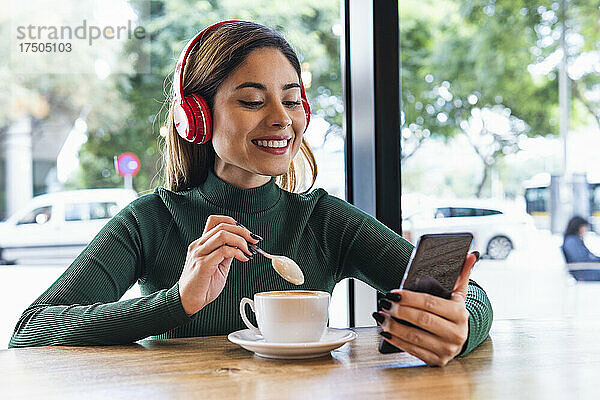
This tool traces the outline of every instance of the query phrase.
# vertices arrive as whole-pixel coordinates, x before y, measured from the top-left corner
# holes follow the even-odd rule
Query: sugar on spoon
[[[287,257],[278,255],[272,255],[259,248],[257,245],[249,243],[249,246],[267,258],[271,259],[272,265],[276,272],[284,279],[291,283],[296,285],[300,285],[304,283],[304,276],[299,266],[291,259]]]

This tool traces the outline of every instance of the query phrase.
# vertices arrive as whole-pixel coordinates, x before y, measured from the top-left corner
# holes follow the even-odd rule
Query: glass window
[[[116,202],[97,202],[93,203],[90,203],[90,219],[94,220],[95,219],[104,219],[111,218],[119,212],[119,208]]]
[[[475,210],[476,209],[470,208],[460,208],[454,207],[452,208],[451,209],[451,216],[454,217],[467,217],[474,216],[476,215]]]
[[[446,218],[451,217],[451,215],[450,208],[446,207],[444,208],[439,208],[437,209],[435,214],[435,218]]]
[[[546,212],[548,207],[547,203],[549,194],[549,187],[540,187],[538,188],[527,188],[525,191],[526,211],[529,213]]]
[[[591,203],[592,213],[600,212],[600,184],[597,184],[593,185],[593,190],[591,190],[591,200],[590,198]]]
[[[89,216],[88,212],[88,208],[86,203],[70,203],[65,205],[65,221],[78,221],[87,220]]]
[[[449,210],[438,207],[434,223],[413,219],[408,227],[415,233],[444,233],[456,227],[474,234],[473,249],[482,255],[470,277],[486,290],[494,309],[494,318],[540,318],[574,314],[578,317],[596,315],[599,310],[592,306],[594,296],[600,295],[600,286],[574,284],[574,278],[566,272],[560,248],[567,223],[574,213],[584,213],[596,232],[587,232],[586,245],[595,255],[600,255],[600,194],[597,159],[600,142],[600,121],[594,112],[600,105],[598,93],[598,58],[600,54],[600,33],[597,29],[598,1],[568,1],[526,2],[483,0],[403,0],[398,2],[399,9],[401,102],[400,118],[402,195],[428,197],[434,204],[447,205],[446,199],[456,200],[451,204],[478,205],[474,207],[449,207],[450,217],[477,217],[501,214],[501,221],[490,223],[489,218],[463,218],[445,221]],[[579,182],[573,171],[584,174],[590,184],[589,205],[572,183]],[[548,188],[553,176],[562,184],[555,193]],[[560,133],[566,121],[569,134],[567,140]],[[559,96],[559,88],[567,84],[566,96]],[[570,110],[565,122],[565,106]]]
[[[43,224],[47,222],[51,219],[52,213],[52,206],[46,206],[44,207],[36,208],[29,213],[20,220],[18,221],[17,225],[32,224]]]
[[[497,210],[485,209],[475,209],[475,215],[478,216],[484,216],[501,214],[503,213]]]
[[[93,67],[84,74],[52,74],[48,65],[37,63],[36,74],[23,74],[19,69],[7,71],[7,81],[18,95],[10,100],[18,105],[32,96],[42,102],[31,110],[39,122],[32,131],[35,136],[34,146],[26,149],[25,157],[9,151],[0,132],[0,219],[9,215],[8,206],[28,199],[15,199],[15,192],[10,192],[7,183],[24,177],[8,175],[21,160],[31,160],[34,173],[32,185],[35,193],[74,189],[123,187],[123,178],[114,171],[114,156],[132,150],[141,160],[141,170],[132,180],[135,191],[144,192],[160,185],[161,149],[157,135],[165,136],[161,127],[165,114],[162,105],[165,81],[171,82],[176,57],[189,38],[220,19],[238,18],[264,24],[282,33],[298,54],[302,72],[302,79],[311,108],[311,121],[305,135],[316,159],[319,173],[314,188],[321,187],[333,195],[345,199],[345,132],[342,126],[344,111],[340,42],[345,29],[340,0],[301,0],[292,7],[285,2],[270,0],[223,0],[195,2],[199,12],[190,13],[187,0],[144,2],[118,2],[114,13],[101,13],[102,26],[120,26],[123,16],[134,16],[131,22],[152,34],[152,46],[120,46],[127,41],[112,41],[90,47],[96,50],[102,49],[102,57],[94,57]],[[86,205],[72,197],[64,212],[65,221],[77,227],[79,221],[102,220],[113,217],[121,210],[117,204],[97,199]],[[36,8],[33,18],[50,19],[56,24],[75,27],[85,19],[91,24],[97,13],[84,7],[73,9],[67,3],[48,9]],[[348,326],[347,281],[342,281],[332,295],[330,325],[334,327]],[[58,274],[45,279],[29,265],[23,265],[18,275],[7,278],[19,282],[27,282],[30,289],[28,296],[41,293],[57,278]],[[26,302],[25,295],[18,293],[23,297],[18,305],[11,309],[6,324],[0,323],[0,348],[5,347],[10,333]],[[50,109],[53,116],[65,122],[66,129],[57,130],[45,116]],[[90,105],[77,117],[70,110],[81,110],[80,104]],[[7,126],[17,123],[8,113],[4,118]],[[136,298],[140,294],[136,284],[128,294]],[[32,21],[13,18],[11,22],[26,25]],[[111,67],[118,65],[126,70],[125,75]],[[152,47],[152,57],[146,57],[146,50]],[[117,126],[110,121],[126,121]],[[111,60],[119,60],[118,64],[111,64]],[[29,224],[36,220],[31,215]],[[60,264],[68,267],[69,261]]]
[[[501,212],[496,210],[476,208],[466,208],[446,207],[436,209],[435,218],[463,217],[478,216],[485,216],[490,215],[501,214]]]

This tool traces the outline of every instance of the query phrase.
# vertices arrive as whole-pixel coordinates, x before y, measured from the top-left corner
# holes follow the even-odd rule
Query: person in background
[[[583,240],[583,236],[589,229],[589,225],[588,221],[580,216],[574,216],[569,222],[565,231],[562,248],[565,259],[567,263],[600,262],[600,257],[592,253],[586,246]]]

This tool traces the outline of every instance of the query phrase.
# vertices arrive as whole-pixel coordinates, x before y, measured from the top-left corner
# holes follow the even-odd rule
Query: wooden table
[[[453,361],[443,368],[431,368],[407,354],[380,355],[377,351],[378,339],[377,328],[358,328],[359,339],[334,351],[331,356],[308,360],[276,360],[260,358],[230,342],[223,336],[216,337],[143,341],[129,346],[94,347],[54,347],[0,350],[0,398],[73,398],[146,399],[189,398],[244,399],[248,398],[299,399],[334,398],[344,399],[411,398],[439,399],[598,398],[600,391],[600,320],[555,320],[505,320],[495,321],[489,338],[471,354]]]

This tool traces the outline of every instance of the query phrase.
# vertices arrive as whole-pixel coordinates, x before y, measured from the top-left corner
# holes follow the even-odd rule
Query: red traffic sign
[[[133,153],[129,152],[125,152],[116,157],[115,162],[115,166],[119,175],[124,176],[135,176],[139,172],[141,164],[139,158]]]

